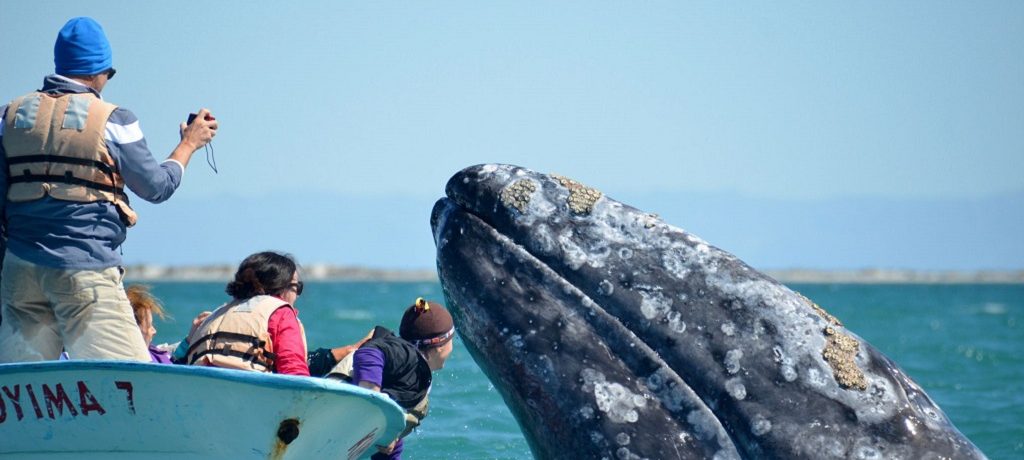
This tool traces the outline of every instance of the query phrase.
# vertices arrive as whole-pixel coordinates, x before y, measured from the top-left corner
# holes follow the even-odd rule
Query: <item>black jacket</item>
[[[374,348],[380,350],[384,356],[384,365],[381,391],[390,397],[403,408],[409,409],[414,407],[425,398],[430,387],[432,376],[431,370],[425,359],[415,346],[383,327],[377,326],[374,330],[372,338],[359,348]]]

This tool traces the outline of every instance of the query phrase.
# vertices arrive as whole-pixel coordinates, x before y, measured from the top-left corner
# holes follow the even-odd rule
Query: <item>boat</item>
[[[385,445],[396,437],[405,426],[403,410],[383,394],[333,380],[204,367],[109,361],[55,361],[30,363],[0,364],[0,459],[194,459],[205,458],[244,459],[362,459],[376,452],[375,444]]]

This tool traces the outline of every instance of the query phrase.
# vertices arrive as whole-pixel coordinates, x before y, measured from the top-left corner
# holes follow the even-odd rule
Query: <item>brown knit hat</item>
[[[454,324],[451,316],[444,306],[438,303],[426,301],[422,298],[417,298],[414,304],[407,308],[401,321],[399,333],[402,338],[421,348],[431,348],[443,345],[454,337]]]

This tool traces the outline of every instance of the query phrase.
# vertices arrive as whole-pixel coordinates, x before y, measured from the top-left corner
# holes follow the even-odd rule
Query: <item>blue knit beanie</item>
[[[54,49],[54,60],[56,73],[62,75],[96,75],[112,67],[112,53],[110,45],[100,24],[88,17],[77,17],[69,20],[58,33]]]

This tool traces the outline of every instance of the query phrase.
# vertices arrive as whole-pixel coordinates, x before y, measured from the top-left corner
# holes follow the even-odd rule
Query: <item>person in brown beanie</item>
[[[452,352],[455,330],[451,315],[443,305],[419,298],[404,312],[397,336],[390,330],[382,326],[375,327],[370,338],[332,370],[327,378],[339,378],[368,389],[384,393],[406,410],[406,428],[393,443],[387,446],[378,446],[379,452],[373,456],[373,460],[400,460],[403,449],[402,439],[414,429],[426,415],[433,371],[441,369]]]

